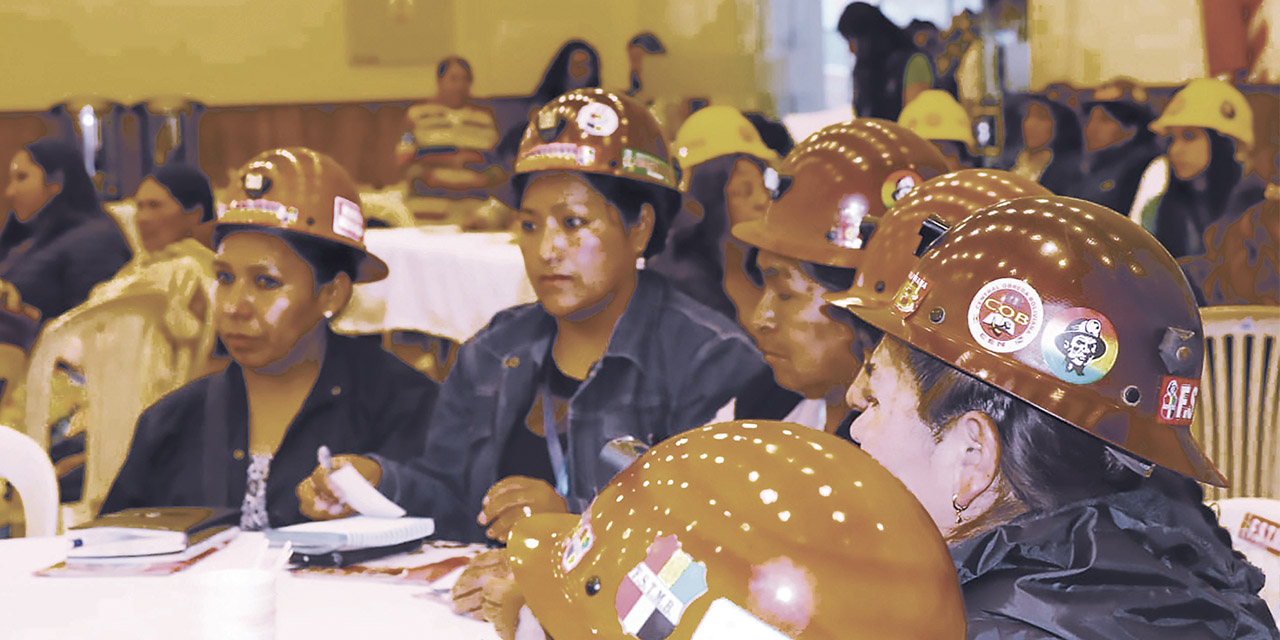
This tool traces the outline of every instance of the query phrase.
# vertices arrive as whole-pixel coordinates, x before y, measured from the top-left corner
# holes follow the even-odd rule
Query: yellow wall
[[[1066,82],[1078,87],[1093,86],[1117,76],[1129,76],[1151,85],[1179,85],[1192,78],[1205,76],[1206,68],[1200,0],[1161,0],[1157,2],[1114,0],[1029,0],[1028,15],[1032,89],[1041,89],[1052,82]]]
[[[352,66],[348,61],[346,13],[349,5],[379,7],[388,3],[371,0],[0,0],[0,56],[5,71],[0,75],[0,111],[40,110],[73,96],[100,95],[129,105],[151,96],[184,94],[210,105],[337,102],[413,98],[434,92],[433,65],[397,66]],[[536,85],[555,51],[567,39],[578,36],[591,42],[601,54],[605,86],[622,87],[627,81],[626,43],[635,33],[651,29],[663,40],[672,54],[652,64],[648,75],[675,68],[683,72],[680,80],[653,83],[687,95],[717,94],[741,102],[752,102],[759,93],[759,0],[418,0],[410,3],[420,12],[451,1],[454,26],[452,52],[446,43],[422,41],[431,61],[453,52],[469,58],[476,73],[476,95],[528,94]]]

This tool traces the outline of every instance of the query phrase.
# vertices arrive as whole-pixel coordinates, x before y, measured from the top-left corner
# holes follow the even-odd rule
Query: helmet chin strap
[[[1154,470],[1155,466],[1154,464],[1141,459],[1116,447],[1108,446],[1107,451],[1114,459],[1127,468],[1145,478],[1150,477]]]

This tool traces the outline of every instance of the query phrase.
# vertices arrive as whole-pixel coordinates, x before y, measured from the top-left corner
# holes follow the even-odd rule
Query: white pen
[[[332,456],[329,448],[325,445],[320,445],[317,450],[317,459],[319,466],[327,472],[332,472]]]

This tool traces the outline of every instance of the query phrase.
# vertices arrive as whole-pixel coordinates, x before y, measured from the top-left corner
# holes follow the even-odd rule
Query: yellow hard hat
[[[976,141],[972,132],[972,122],[966,111],[951,94],[943,90],[931,89],[922,92],[902,109],[897,123],[921,137],[932,141],[947,140],[964,142],[971,152],[976,148]]]
[[[1243,94],[1228,82],[1212,78],[1193,79],[1175,95],[1159,117],[1150,125],[1150,129],[1160,135],[1167,135],[1169,127],[1197,127],[1215,130],[1224,135],[1230,136],[1246,147],[1252,147],[1254,141],[1253,118],[1252,109]]]
[[[735,108],[722,105],[712,105],[699,110],[689,116],[677,132],[675,143],[677,161],[686,173],[694,166],[715,158],[732,154],[745,154],[769,162],[777,161],[779,155],[764,144],[756,128]]]

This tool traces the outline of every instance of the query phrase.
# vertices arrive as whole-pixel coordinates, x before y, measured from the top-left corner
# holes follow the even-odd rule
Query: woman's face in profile
[[[1206,169],[1210,163],[1211,157],[1211,145],[1207,134],[1204,129],[1196,127],[1170,127],[1170,134],[1172,138],[1168,153],[1174,173],[1180,180],[1189,180],[1194,178]]]
[[[745,158],[739,158],[734,165],[725,188],[726,206],[731,226],[755,220],[763,217],[771,201],[771,196],[765,184],[763,173],[757,165]]]
[[[1045,147],[1051,142],[1054,132],[1054,122],[1048,108],[1039,102],[1032,102],[1028,107],[1022,124],[1025,147],[1029,149],[1039,149]]]
[[[570,56],[569,71],[570,77],[569,90],[585,88],[590,77],[592,69],[591,60],[590,56],[583,50],[579,49],[572,52]]]
[[[13,212],[19,221],[25,222],[31,220],[60,190],[60,184],[46,184],[47,174],[32,158],[28,151],[22,150],[14,155],[9,168],[9,181],[4,193]]]
[[[199,211],[187,212],[166,188],[153,178],[147,178],[140,185],[134,196],[137,210],[134,220],[144,249],[152,253],[162,250],[168,245],[190,236],[199,219]]]
[[[312,268],[281,239],[266,233],[243,231],[230,234],[220,244],[213,264],[216,280],[214,294],[216,331],[233,359],[244,367],[256,369],[277,363],[287,358],[302,337],[312,331],[323,319],[324,310],[315,290],[315,278]]]

